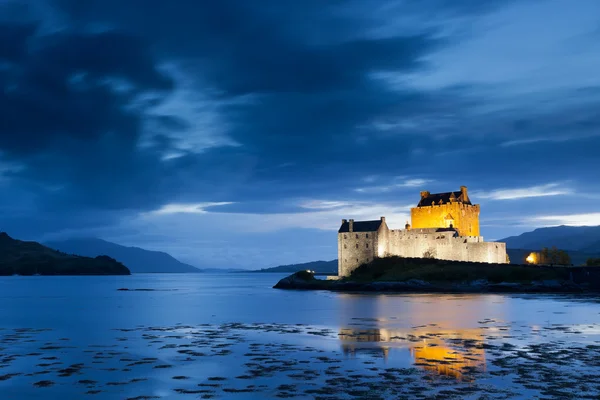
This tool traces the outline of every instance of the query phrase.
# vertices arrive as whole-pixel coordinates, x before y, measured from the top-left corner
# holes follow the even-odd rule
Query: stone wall
[[[354,269],[363,264],[372,261],[376,255],[377,241],[377,232],[349,232],[345,233],[338,233],[338,276],[348,276]]]
[[[393,255],[407,257],[415,257],[419,258],[430,257],[445,260],[467,261],[495,263],[506,263],[506,246],[504,243],[484,242],[483,237],[479,236],[465,236],[453,237],[450,232],[441,232],[430,234],[419,234],[413,233],[409,230],[390,230],[388,236],[388,244],[384,255]]]
[[[389,230],[384,224],[378,232],[338,233],[338,276],[348,276],[356,268],[362,264],[372,261],[374,257],[396,256],[421,258],[430,257],[445,260],[465,261],[495,263],[503,264],[507,262],[505,243],[485,242],[481,236],[464,236],[454,237],[451,232],[418,233],[411,230]]]
[[[422,207],[416,207],[411,209],[411,224],[412,228],[431,228],[448,227],[449,221],[445,218],[450,214],[453,218],[452,225],[456,228],[461,236],[480,236],[479,223],[479,219],[480,209],[479,205],[470,205],[458,202],[451,203]]]

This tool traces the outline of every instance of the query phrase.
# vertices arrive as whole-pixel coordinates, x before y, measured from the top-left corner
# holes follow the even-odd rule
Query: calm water
[[[324,292],[279,291],[271,288],[284,274],[142,274],[124,277],[0,277],[0,399],[253,398],[424,398],[438,394],[439,398],[481,398],[485,395],[495,398],[560,398],[569,390],[578,398],[598,398],[600,386],[589,379],[600,377],[600,306],[597,299],[556,296],[451,295],[355,295]],[[565,369],[561,383],[543,373]],[[574,383],[575,375],[586,377]]]

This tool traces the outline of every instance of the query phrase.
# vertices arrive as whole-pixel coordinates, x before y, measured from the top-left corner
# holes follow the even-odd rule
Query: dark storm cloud
[[[361,162],[347,157],[348,152],[362,149],[365,163],[387,152],[371,140],[368,128],[357,137],[356,129],[390,112],[407,111],[431,101],[415,91],[395,92],[368,75],[380,71],[410,72],[424,67],[421,58],[444,43],[432,32],[410,32],[390,37],[369,37],[369,22],[352,12],[342,17],[340,3],[307,2],[301,6],[272,1],[253,7],[242,1],[212,2],[80,2],[58,1],[59,9],[70,15],[74,27],[50,36],[35,36],[23,27],[9,32],[21,33],[21,48],[11,49],[12,59],[19,57],[2,81],[6,88],[0,103],[3,128],[0,144],[6,158],[22,161],[25,167],[10,176],[40,183],[47,207],[78,205],[95,208],[153,208],[170,198],[218,200],[258,198],[276,193],[271,184],[296,178],[298,184],[318,175],[321,183],[340,172],[347,162]],[[186,150],[176,159],[163,162],[160,157],[178,145],[171,135],[176,131],[184,132],[194,124],[176,115],[147,116],[148,106],[138,107],[142,95],[154,94],[155,104],[173,88],[173,82],[156,67],[162,61],[178,61],[199,91],[204,91],[216,102],[225,102],[220,111],[233,128],[227,134],[242,147],[233,149],[217,148],[198,154]],[[149,146],[140,148],[143,124],[157,131]],[[96,34],[78,29],[89,24],[112,28]],[[250,101],[229,105],[228,101],[249,94]],[[292,195],[300,194],[297,187],[289,187]],[[292,165],[280,170],[280,164]],[[143,5],[148,12],[139,13]]]
[[[20,41],[21,49],[13,49],[13,55],[19,55],[18,59],[9,60],[9,66],[2,79],[3,92],[0,96],[0,120],[2,124],[0,146],[8,155],[34,153],[41,151],[54,144],[63,147],[59,140],[82,140],[81,146],[90,144],[111,132],[123,143],[134,141],[139,132],[139,116],[125,109],[142,92],[170,90],[172,82],[156,70],[141,41],[126,34],[115,32],[106,32],[95,34],[59,34],[33,39],[31,27],[12,27],[0,30],[4,35],[0,39],[3,43],[11,40],[11,32],[28,32],[32,50],[28,50],[26,40]],[[121,93],[113,87],[120,80],[131,86],[131,92]]]
[[[159,204],[165,199],[157,193],[142,194],[146,188],[153,187],[162,172],[157,152],[139,150],[145,111],[173,89],[173,80],[159,71],[144,39],[122,31],[112,30],[95,33],[64,31],[48,35],[35,34],[35,25],[5,25],[0,27],[0,61],[3,65],[0,75],[0,149],[3,159],[20,164],[20,168],[3,173],[19,185],[30,185],[43,200],[39,206],[52,209],[61,208],[83,207],[118,209],[134,207],[138,202],[142,204]],[[160,119],[161,124],[173,127],[175,119],[169,116]]]
[[[232,201],[240,203],[223,210],[243,211],[247,200],[249,212],[272,211],[270,204],[305,197],[351,198],[366,175],[413,176],[454,182],[456,171],[448,166],[460,164],[460,179],[481,179],[486,168],[467,168],[475,163],[501,174],[514,175],[513,166],[499,167],[499,158],[528,151],[509,147],[490,153],[492,146],[541,132],[553,136],[557,126],[566,131],[576,123],[591,130],[595,121],[583,115],[575,121],[573,111],[552,123],[544,113],[518,110],[510,115],[472,112],[487,100],[470,85],[420,90],[402,81],[408,76],[432,68],[425,60],[458,40],[443,35],[442,18],[473,18],[511,1],[432,0],[396,2],[398,6],[387,8],[393,2],[345,1],[260,1],[58,0],[50,2],[63,30],[52,34],[30,25],[0,27],[0,86],[0,153],[23,167],[4,174],[38,194],[40,209],[64,212],[72,208],[136,211],[154,209],[168,202]],[[188,144],[204,133],[196,116],[178,112],[187,106],[182,100],[166,110],[155,110],[182,86],[202,95],[202,100],[216,107],[225,135],[235,146],[218,144],[197,150]],[[428,24],[394,25],[395,18],[413,15],[426,16]],[[527,163],[542,165],[548,154],[530,151]],[[470,148],[485,149],[476,158],[457,153]],[[481,180],[482,189],[496,185],[492,179]],[[277,209],[290,210],[282,204]]]

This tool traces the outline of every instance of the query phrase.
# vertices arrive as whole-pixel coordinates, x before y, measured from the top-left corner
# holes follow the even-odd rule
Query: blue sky
[[[600,2],[593,0],[500,0],[278,1],[38,0],[24,1],[0,0],[0,175],[0,228],[21,239],[42,240],[95,236],[123,244],[168,251],[176,257],[199,266],[256,268],[336,257],[336,231],[342,218],[371,219],[385,215],[391,227],[402,227],[421,190],[448,191],[467,185],[472,200],[482,206],[481,225],[485,239],[498,239],[546,225],[600,225],[600,74]]]

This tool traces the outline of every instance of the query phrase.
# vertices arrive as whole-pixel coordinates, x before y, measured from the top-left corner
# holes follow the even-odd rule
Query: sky
[[[165,251],[196,266],[257,268],[337,258],[337,233],[342,218],[375,219],[385,215],[390,228],[402,228],[419,199],[419,191],[448,192],[467,185],[471,200],[481,205],[481,230],[485,240],[496,240],[540,227],[560,225],[600,225],[600,2],[596,0],[219,0],[0,0],[0,221],[0,229],[19,239],[44,241],[95,236],[121,244]]]

